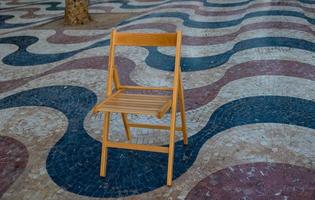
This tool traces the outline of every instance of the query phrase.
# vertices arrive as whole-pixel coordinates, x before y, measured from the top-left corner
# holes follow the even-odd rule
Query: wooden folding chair
[[[183,131],[183,140],[184,144],[188,144],[186,125],[184,102],[183,86],[181,78],[181,71],[180,64],[181,50],[182,34],[179,30],[175,33],[135,33],[117,32],[114,29],[111,33],[109,56],[107,84],[106,99],[94,107],[93,112],[104,112],[104,120],[102,140],[101,165],[100,170],[100,176],[105,176],[106,172],[107,158],[107,148],[118,148],[145,151],[168,153],[168,162],[167,185],[172,186],[174,150],[174,143],[175,131]],[[115,46],[172,46],[176,47],[173,88],[163,87],[149,87],[126,85],[121,85],[119,79],[117,68],[115,64]],[[168,147],[155,145],[135,144],[130,144],[131,136],[130,127],[156,129],[162,129],[170,131]],[[111,112],[121,113],[122,118],[125,130],[129,143],[117,142],[113,142],[108,140],[110,115]],[[133,123],[128,122],[127,114],[137,114],[152,115],[158,118],[162,118],[165,113],[171,109],[171,115],[170,126],[164,125],[160,125]],[[135,94],[125,93],[129,90],[149,90],[172,91],[172,95],[161,95]],[[181,127],[176,127],[176,111],[178,98],[181,117]],[[114,93],[112,89],[113,83],[116,89]]]

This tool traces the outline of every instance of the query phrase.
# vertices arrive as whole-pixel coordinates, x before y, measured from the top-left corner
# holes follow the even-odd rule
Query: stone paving
[[[64,0],[5,0],[0,3],[0,199],[66,199],[224,199],[315,199],[315,1],[311,0],[224,0],[162,0],[91,1],[89,9],[93,16],[110,16],[113,20],[88,26],[71,28],[62,26],[59,19],[63,17]],[[155,153],[111,149],[109,153],[107,178],[99,177],[102,115],[91,117],[91,108],[103,98],[106,84],[109,34],[114,26],[118,31],[141,32],[172,32],[178,29],[183,30],[182,66],[189,141],[189,146],[183,146],[181,133],[176,133],[174,172],[174,180],[172,188],[165,185],[166,178],[167,156]],[[122,82],[136,85],[169,86],[172,82],[172,55],[174,48],[120,47],[116,58]],[[167,145],[168,135],[167,131],[132,129],[132,143],[151,144]],[[111,120],[110,140],[126,141],[120,116],[114,114]],[[163,119],[133,115],[129,116],[129,121],[168,124],[170,115],[166,114]]]

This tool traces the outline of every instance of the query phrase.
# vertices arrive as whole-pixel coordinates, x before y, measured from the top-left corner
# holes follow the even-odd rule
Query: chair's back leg
[[[115,38],[116,30],[113,30],[111,33],[110,46],[109,51],[108,68],[108,73],[106,85],[106,96],[109,97],[112,93],[112,83],[114,78],[115,54]],[[114,83],[115,85],[115,82]]]
[[[131,133],[130,128],[128,124],[128,119],[127,114],[123,113],[121,113],[122,118],[126,134],[128,140],[130,141],[132,137],[131,138]]]
[[[130,141],[131,139],[131,133],[129,125],[128,120],[127,114],[121,113],[123,114],[121,114],[125,130],[126,135],[128,140]],[[120,88],[120,82],[119,75],[116,64],[114,67],[114,74],[113,72],[114,78],[114,83],[116,90],[119,90]]]
[[[182,82],[181,77],[179,79],[179,105],[181,117],[181,123],[183,135],[183,142],[186,146],[188,143],[187,131],[186,120],[185,108],[184,101],[184,90]]]

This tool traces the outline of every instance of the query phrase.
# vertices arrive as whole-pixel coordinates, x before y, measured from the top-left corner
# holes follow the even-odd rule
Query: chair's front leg
[[[104,117],[103,127],[102,142],[101,159],[100,176],[104,177],[105,175],[106,177],[107,160],[107,146],[109,131],[109,130],[110,112],[105,112]]]

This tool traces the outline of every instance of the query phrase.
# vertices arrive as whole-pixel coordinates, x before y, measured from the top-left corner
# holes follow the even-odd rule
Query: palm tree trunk
[[[70,25],[77,25],[84,24],[88,23],[91,19],[89,14],[88,11],[88,0],[65,0],[65,5],[66,3],[65,9],[65,13],[64,20],[65,24]]]

